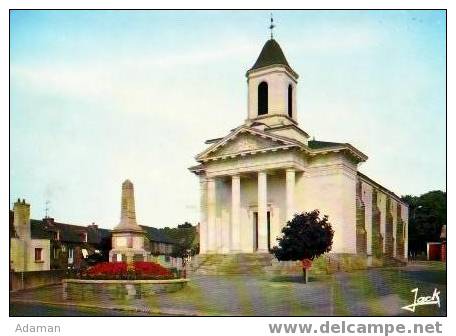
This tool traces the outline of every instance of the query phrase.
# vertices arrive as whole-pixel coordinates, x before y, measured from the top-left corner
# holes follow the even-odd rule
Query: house
[[[90,256],[97,256],[96,260],[103,260],[108,261],[109,253],[111,249],[112,231],[108,229],[98,227],[95,223],[84,226],[58,222],[49,217],[40,220],[30,219],[30,205],[23,200],[18,200],[14,205],[13,210],[9,212],[10,234],[10,260],[11,270],[17,272],[59,269],[66,269],[75,265],[77,261]],[[147,226],[141,226],[145,233],[145,249],[159,261],[167,262],[173,250],[175,242],[158,229]]]
[[[26,203],[24,199],[19,199],[14,204],[13,211],[9,212],[10,236],[10,266],[11,270],[16,272],[31,271],[41,271],[50,269],[51,259],[51,241],[47,235],[36,235],[31,231],[30,210],[30,204]]]

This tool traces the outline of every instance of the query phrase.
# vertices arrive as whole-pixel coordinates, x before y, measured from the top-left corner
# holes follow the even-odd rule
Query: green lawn
[[[103,297],[97,297],[97,293],[83,293],[66,302],[62,297],[61,286],[44,288],[13,295],[13,298],[60,303],[67,302],[108,307],[135,309],[157,313],[203,315],[264,315],[287,316],[307,316],[314,315],[327,316],[368,315],[372,316],[385,315],[430,315],[434,316],[446,315],[446,271],[444,263],[421,263],[399,268],[382,268],[329,275],[314,275],[310,272],[310,282],[304,285],[300,276],[290,276],[270,277],[254,275],[244,276],[194,276],[188,286],[177,292],[131,298],[119,298],[110,301]],[[413,302],[413,294],[409,291],[419,287],[419,295],[431,295],[435,287],[440,291],[441,309],[434,305],[417,307],[414,314],[400,308]]]

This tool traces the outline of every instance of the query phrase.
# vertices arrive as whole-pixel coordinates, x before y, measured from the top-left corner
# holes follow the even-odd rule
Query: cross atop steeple
[[[271,39],[273,39],[273,30],[275,27],[272,14],[271,12],[270,23],[269,29],[271,30]]]

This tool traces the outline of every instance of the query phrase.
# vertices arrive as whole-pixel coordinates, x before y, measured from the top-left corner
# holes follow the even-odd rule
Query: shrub
[[[290,260],[294,261],[301,260],[304,278],[304,282],[307,282],[307,269],[311,267],[312,260],[331,250],[334,233],[326,215],[321,218],[318,210],[312,210],[314,211],[297,214],[282,228],[282,236],[277,238],[278,244],[272,250],[277,259],[285,261]]]

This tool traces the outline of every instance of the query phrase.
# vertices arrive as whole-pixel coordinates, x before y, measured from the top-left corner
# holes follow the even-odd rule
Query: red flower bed
[[[126,274],[127,272],[127,263],[125,262],[103,262],[95,265],[91,267],[87,270],[87,274],[90,276],[105,275],[119,275]]]
[[[135,262],[129,265],[125,262],[101,262],[87,269],[86,275],[90,278],[103,279],[169,279],[173,278],[173,273],[168,269],[154,262]]]
[[[166,268],[156,263],[152,262],[143,262],[137,261],[139,262],[134,262],[133,266],[136,274],[149,276],[150,275],[166,277],[168,277],[172,276],[172,273]]]

